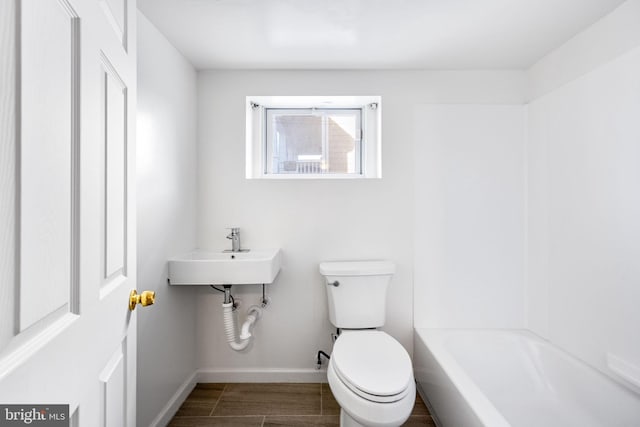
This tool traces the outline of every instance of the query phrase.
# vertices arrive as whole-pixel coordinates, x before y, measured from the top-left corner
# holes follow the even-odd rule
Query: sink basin
[[[171,285],[221,285],[226,284],[231,285],[254,284],[272,283],[280,270],[281,262],[281,249],[267,249],[265,250],[251,250],[247,252],[211,252],[195,251],[180,257],[169,260],[169,281]]]

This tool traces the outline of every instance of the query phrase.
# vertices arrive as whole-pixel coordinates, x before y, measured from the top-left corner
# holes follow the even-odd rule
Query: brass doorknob
[[[153,305],[155,301],[155,291],[144,291],[139,295],[135,289],[130,292],[129,306],[129,310],[132,311],[134,310],[137,304],[141,304],[143,306]]]

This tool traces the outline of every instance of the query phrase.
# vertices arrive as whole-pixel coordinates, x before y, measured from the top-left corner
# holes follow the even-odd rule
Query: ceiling
[[[617,7],[625,0],[138,0],[138,7],[145,15],[197,69],[450,69],[527,68],[547,53]]]

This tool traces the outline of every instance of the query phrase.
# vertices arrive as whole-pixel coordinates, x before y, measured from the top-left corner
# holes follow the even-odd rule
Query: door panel
[[[106,20],[108,21],[115,36],[120,42],[123,48],[127,50],[128,11],[129,9],[128,4],[128,0],[99,0],[105,15]]]
[[[78,15],[67,2],[56,1],[24,0],[21,9],[22,17],[21,79],[20,176],[20,261],[19,330],[23,331],[39,320],[54,312],[68,311],[73,279],[77,278],[75,252],[76,235],[73,225],[76,214],[74,202],[77,198],[77,189],[74,177],[78,175],[74,161],[78,147],[74,126],[79,121],[77,91],[79,84],[77,47],[79,42]]]
[[[105,198],[104,202],[105,210],[104,217],[105,243],[104,276],[106,285],[115,280],[121,280],[126,274],[126,220],[127,216],[126,207],[126,163],[127,141],[126,137],[127,109],[127,89],[123,82],[108,59],[104,57],[103,61],[104,73],[104,87],[103,91],[105,102],[105,123],[103,140],[105,144],[104,175]]]
[[[127,16],[135,16],[135,0],[3,0],[0,11],[10,13],[10,19],[2,15],[0,46],[17,49],[14,59],[1,59],[0,122],[18,130],[2,141],[0,149],[0,201],[0,238],[0,279],[0,301],[2,326],[0,330],[0,404],[69,404],[70,426],[135,426],[136,326],[137,313],[128,311],[128,292],[135,287],[135,156],[135,22],[128,22]],[[126,43],[134,42],[127,52]],[[114,31],[114,21],[120,31]]]
[[[0,53],[0,81],[4,85],[0,91],[0,247],[0,351],[13,337],[16,327],[15,311],[16,291],[15,280],[16,242],[15,238],[16,230],[15,226],[16,214],[15,209],[16,187],[16,120],[16,73],[17,69],[15,4],[10,1],[0,1]]]
[[[119,347],[109,360],[107,364],[102,371],[99,377],[101,385],[101,427],[118,427],[126,424],[125,416],[126,397],[127,393],[126,386],[126,368],[125,366],[126,360],[122,350],[126,347],[126,343],[121,347]]]

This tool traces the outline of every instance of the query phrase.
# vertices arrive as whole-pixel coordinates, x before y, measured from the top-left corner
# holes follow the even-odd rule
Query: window
[[[380,130],[380,97],[247,97],[247,178],[365,178],[380,177]]]
[[[265,173],[270,174],[324,174],[328,173],[349,174],[362,174],[361,155],[361,109],[286,109],[266,108],[266,155]]]

